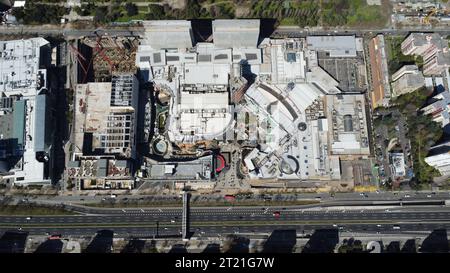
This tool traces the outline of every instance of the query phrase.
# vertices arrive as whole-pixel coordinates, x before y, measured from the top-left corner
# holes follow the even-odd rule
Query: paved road
[[[20,26],[0,26],[0,34],[25,34],[48,35],[53,36],[62,35],[75,38],[86,36],[95,36],[95,30],[100,34],[107,34],[111,36],[130,36],[143,35],[144,31],[143,27],[136,26],[132,27],[108,27],[108,29],[74,29],[57,26],[48,25],[46,26]],[[405,35],[411,32],[418,31],[436,32],[445,36],[450,35],[450,30],[447,28],[438,29],[420,28],[394,29],[366,29],[362,30],[342,29],[316,30],[318,29],[310,30],[293,27],[278,27],[271,36],[278,37],[305,37],[308,35],[345,35],[354,34],[358,36],[361,36],[369,34],[373,35],[380,33],[387,35]]]
[[[448,28],[436,28],[432,29],[428,28],[416,28],[394,29],[363,29],[359,30],[345,29],[340,28],[327,30],[313,29],[310,30],[293,27],[285,27],[281,26],[275,31],[272,36],[289,37],[295,38],[296,37],[305,37],[308,35],[347,35],[354,34],[358,36],[382,34],[387,35],[406,35],[411,32],[436,32],[444,36],[449,35],[450,31]]]
[[[77,38],[87,36],[96,36],[96,33],[100,35],[119,36],[134,36],[143,35],[143,27],[129,27],[125,28],[115,27],[108,28],[107,30],[101,29],[76,29],[66,28],[55,26],[0,26],[0,34],[7,35],[14,35],[12,34],[20,35],[24,34],[46,36],[57,36],[62,35],[67,38]]]
[[[355,210],[300,210],[292,209],[280,210],[280,217],[273,216],[274,208],[265,209],[253,208],[240,210],[224,208],[220,210],[202,209],[192,210],[190,216],[191,222],[211,222],[212,225],[230,221],[235,222],[266,222],[283,223],[293,221],[317,221],[336,222],[359,221],[363,223],[367,221],[437,221],[450,221],[450,209],[444,210],[419,211],[388,209],[382,210],[367,209]],[[162,222],[169,224],[179,224],[181,220],[181,209],[165,209],[160,211],[156,210],[142,210],[142,212],[132,212],[117,214],[89,215],[45,216],[34,216],[29,220],[24,216],[0,216],[0,224],[5,225],[64,225],[93,224],[140,224]]]
[[[428,231],[442,228],[446,229],[450,227],[450,207],[426,207],[414,208],[400,207],[388,209],[335,210],[321,209],[312,210],[291,208],[280,210],[281,215],[277,217],[273,216],[274,208],[249,207],[251,208],[200,208],[191,210],[191,220],[194,236],[224,236],[231,233],[245,234],[250,233],[269,233],[277,229],[295,229],[298,233],[309,232],[318,229],[337,229],[343,232],[353,232],[384,233]],[[181,210],[177,208],[170,209],[143,209],[138,212],[133,210],[100,215],[33,216],[30,221],[24,216],[0,216],[0,231],[21,229],[31,234],[42,235],[46,233],[59,233],[67,235],[93,235],[96,231],[104,229],[112,230],[120,236],[153,236],[156,232],[156,222],[160,223],[158,233],[162,235],[178,235],[181,228]],[[398,225],[399,229],[394,229],[394,225]]]
[[[326,225],[306,225],[282,225],[276,227],[270,226],[239,226],[239,228],[223,226],[202,227],[198,229],[193,227],[191,231],[194,232],[193,237],[224,237],[229,234],[236,234],[244,236],[250,236],[254,235],[261,236],[267,236],[275,230],[296,230],[298,234],[312,234],[315,230],[326,229],[337,229]],[[380,228],[375,225],[357,224],[351,224],[345,225],[344,230],[338,230],[342,233],[354,233],[379,234],[379,236],[391,234],[408,235],[413,236],[416,234],[428,233],[434,230],[441,229],[450,229],[450,223],[431,223],[419,224],[415,223],[409,224],[399,224],[401,230],[393,230],[393,225],[384,225]],[[60,234],[64,236],[94,236],[98,230],[113,230],[109,228],[75,227],[73,228],[40,228],[28,229],[24,228],[21,232],[25,232],[31,235],[43,235],[47,233],[54,234]],[[115,237],[125,238],[130,237],[153,237],[156,233],[156,229],[153,225],[144,227],[116,227],[113,229]],[[158,231],[158,235],[170,237],[180,236],[181,228],[171,227],[166,229],[162,227]],[[0,234],[12,229],[0,228]]]

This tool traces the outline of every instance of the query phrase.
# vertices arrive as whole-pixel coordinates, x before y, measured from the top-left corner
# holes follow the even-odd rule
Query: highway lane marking
[[[280,222],[276,221],[259,223],[249,221],[216,223],[202,222],[192,222],[192,226],[212,227],[217,226],[274,226],[279,225],[277,226],[312,225],[323,225],[328,226],[329,224],[348,225],[354,226],[364,224],[362,225],[385,224],[403,224],[407,225],[418,224],[423,224],[422,222],[400,221],[369,221],[362,223],[359,221],[341,221],[336,222],[324,221],[300,221]],[[57,227],[66,228],[103,228],[127,228],[135,228],[150,227],[155,228],[157,224],[150,223],[122,224],[106,223],[104,224],[95,224],[97,225],[86,224],[82,226],[72,225],[58,225],[54,224],[45,226],[27,225],[23,225],[23,228],[59,228]],[[450,221],[431,221],[425,225],[450,224]],[[172,225],[168,223],[161,223],[159,227],[178,228],[180,227],[177,225]],[[10,228],[15,226],[9,225],[4,226],[0,225],[0,228]]]

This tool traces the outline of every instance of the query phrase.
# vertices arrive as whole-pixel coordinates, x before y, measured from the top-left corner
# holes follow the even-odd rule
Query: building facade
[[[442,176],[446,176],[450,175],[450,142],[445,142],[445,143],[438,145],[432,147],[428,155],[425,159],[425,162],[439,171]]]
[[[378,35],[370,41],[369,46],[369,51],[371,76],[370,80],[371,84],[370,97],[371,101],[371,105],[373,109],[380,106],[386,106],[389,104],[389,100],[391,96],[391,88],[389,82],[389,72],[388,68],[386,52],[385,47],[385,40],[383,35]]]
[[[424,62],[423,69],[424,75],[438,75],[440,74],[450,67],[450,54],[448,45],[448,41],[436,33],[428,34],[430,33],[412,33],[402,42],[401,47],[402,53],[405,55],[414,55],[421,56]]]
[[[417,65],[405,65],[392,75],[392,93],[393,97],[395,97],[408,93],[412,92],[424,86],[425,84],[425,79],[422,73],[418,69]]]

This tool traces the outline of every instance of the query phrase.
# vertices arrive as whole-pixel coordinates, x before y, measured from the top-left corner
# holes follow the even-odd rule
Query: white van
[[[399,230],[400,228],[400,226],[396,225],[394,225],[393,228],[395,230]]]

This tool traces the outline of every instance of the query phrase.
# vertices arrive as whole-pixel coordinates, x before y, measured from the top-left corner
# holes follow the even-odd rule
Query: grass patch
[[[280,21],[280,25],[290,26],[294,26],[297,25],[296,20],[295,18],[289,17],[288,18],[284,18]]]
[[[145,15],[144,13],[140,13],[138,14],[133,16],[129,16],[125,15],[117,19],[116,22],[128,22],[132,20],[145,20]]]
[[[38,215],[72,215],[76,214],[76,213],[68,211],[60,207],[33,206],[17,205],[3,205],[1,206],[0,207],[0,215],[25,215],[29,216]]]

